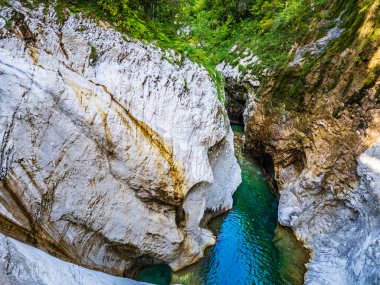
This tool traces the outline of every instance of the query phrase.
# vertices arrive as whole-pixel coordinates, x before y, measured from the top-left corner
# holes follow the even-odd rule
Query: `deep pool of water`
[[[235,133],[235,153],[242,170],[242,183],[233,196],[234,202],[232,210],[226,214],[212,220],[208,226],[217,234],[217,241],[215,245],[207,249],[205,257],[197,263],[183,270],[172,274],[169,268],[165,265],[156,265],[145,268],[138,275],[138,280],[162,285],[173,284],[193,285],[208,284],[222,285],[249,284],[302,284],[305,270],[304,264],[308,259],[308,254],[297,241],[288,229],[278,226],[277,219],[278,200],[270,190],[264,175],[255,161],[242,151],[242,141],[243,131],[242,127],[232,126]]]

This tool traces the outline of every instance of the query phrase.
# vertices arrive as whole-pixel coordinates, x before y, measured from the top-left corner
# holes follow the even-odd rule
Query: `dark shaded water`
[[[163,279],[170,279],[170,271],[166,265],[160,265],[146,268],[138,275],[138,280],[159,284],[180,284],[187,285],[210,284],[220,285],[249,284],[302,284],[305,270],[304,265],[308,258],[307,252],[305,252],[292,235],[291,231],[277,226],[277,215],[278,201],[271,191],[259,166],[247,155],[242,152],[242,127],[232,126],[235,133],[235,153],[241,167],[243,181],[234,195],[234,203],[233,208],[230,212],[211,221],[209,227],[217,234],[217,243],[207,250],[205,257],[198,263],[178,272],[173,273],[171,283]]]

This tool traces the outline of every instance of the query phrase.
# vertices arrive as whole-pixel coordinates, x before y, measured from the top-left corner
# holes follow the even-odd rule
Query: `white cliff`
[[[0,284],[5,285],[48,285],[52,284],[57,285],[91,285],[95,284],[100,285],[142,285],[147,283],[138,282],[124,278],[116,277],[99,272],[90,270],[61,260],[51,256],[40,250],[0,234]]]
[[[61,24],[57,23],[54,10],[44,11],[42,6],[31,11],[16,1],[10,1],[11,7],[0,9],[0,171],[0,227],[3,232],[41,248],[58,257],[90,268],[121,275],[128,275],[137,267],[157,261],[168,263],[175,271],[203,257],[203,249],[216,241],[212,232],[200,225],[205,212],[227,210],[232,206],[232,195],[241,180],[240,171],[233,153],[232,133],[226,113],[217,98],[217,93],[206,70],[185,59],[182,65],[174,65],[165,59],[165,53],[154,47],[123,39],[121,34],[74,15]]]

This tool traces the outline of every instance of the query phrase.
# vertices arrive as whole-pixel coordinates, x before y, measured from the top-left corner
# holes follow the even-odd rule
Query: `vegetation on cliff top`
[[[288,59],[291,46],[302,38],[313,27],[312,23],[329,16],[322,13],[331,0],[291,0],[287,1],[277,0],[270,1],[264,0],[124,0],[56,0],[55,5],[59,20],[64,20],[66,7],[72,13],[82,12],[84,15],[108,21],[121,31],[126,33],[130,37],[155,43],[165,48],[172,48],[192,59],[207,66],[214,66],[224,60],[233,61],[233,56],[228,52],[236,43],[241,50],[248,49],[260,57],[263,66],[268,67],[281,65]],[[26,3],[35,4],[49,1],[43,0],[22,0]]]
[[[55,0],[55,7],[59,20],[63,22],[68,13],[82,12],[85,16],[107,21],[120,31],[132,38],[155,43],[164,48],[171,48],[185,56],[203,65],[207,68],[219,91],[222,89],[223,80],[220,74],[216,71],[215,66],[223,61],[239,66],[242,71],[258,74],[264,70],[280,70],[284,78],[288,76],[288,63],[294,55],[294,47],[302,45],[325,35],[336,23],[335,19],[340,19],[339,25],[346,30],[342,36],[331,43],[325,54],[318,58],[311,58],[303,69],[301,74],[293,78],[295,85],[285,96],[291,104],[297,104],[302,100],[303,78],[311,69],[320,64],[323,59],[330,58],[333,53],[340,52],[354,41],[372,0],[270,0],[106,0]],[[379,37],[379,27],[358,45],[358,61],[368,45]],[[239,65],[239,57],[243,57],[247,52],[257,55],[261,61],[244,66]],[[374,68],[367,80],[369,86],[377,76],[378,69]],[[44,0],[23,0],[26,4],[33,5],[50,1]],[[233,46],[237,47],[234,53],[229,52]],[[278,100],[283,100],[280,89]],[[0,0],[3,5],[8,0]]]

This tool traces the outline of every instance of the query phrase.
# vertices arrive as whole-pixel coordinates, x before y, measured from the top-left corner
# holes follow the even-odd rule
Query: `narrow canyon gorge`
[[[69,8],[56,9],[62,1],[2,1],[0,9],[0,285],[55,285],[190,284],[310,284],[315,285],[380,284],[380,0],[354,1],[325,0],[307,10],[313,20],[297,42],[292,42],[280,69],[277,65],[263,67],[267,53],[257,54],[234,39],[214,68],[190,53],[160,46],[159,41],[140,40],[129,36],[105,1],[71,1]],[[87,16],[81,3],[105,5],[108,17]],[[261,1],[234,1],[252,14]],[[186,26],[179,29],[175,36],[190,37],[191,27]],[[284,6],[277,21],[299,0],[292,0]],[[207,51],[208,45],[200,43],[189,46]],[[245,2],[254,3],[251,9],[244,8]],[[320,6],[318,17],[311,14]],[[182,7],[192,7],[189,0]]]

